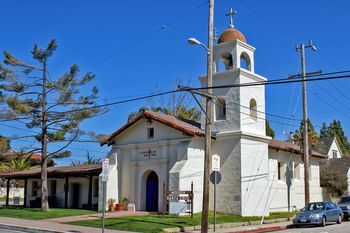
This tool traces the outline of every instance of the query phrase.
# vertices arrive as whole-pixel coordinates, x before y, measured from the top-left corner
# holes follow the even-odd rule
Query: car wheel
[[[342,216],[340,215],[339,214],[337,224],[341,224],[342,222]]]
[[[321,227],[325,227],[326,225],[326,218],[324,215],[322,218]]]

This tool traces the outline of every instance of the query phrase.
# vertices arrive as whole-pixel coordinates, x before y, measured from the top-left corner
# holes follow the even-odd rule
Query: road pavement
[[[19,231],[5,230],[0,230],[0,233],[24,233],[26,232]]]
[[[348,221],[347,221],[340,224],[329,224],[325,227],[312,227],[314,226],[296,228],[292,228],[280,231],[274,231],[277,233],[349,233],[350,231],[350,222]]]

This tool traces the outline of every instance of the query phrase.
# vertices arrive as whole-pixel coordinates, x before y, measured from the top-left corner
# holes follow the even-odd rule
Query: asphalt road
[[[350,233],[350,222],[348,221],[346,221],[339,225],[340,224],[329,224],[325,227],[308,227],[292,228],[280,231],[276,231],[276,232],[281,233]]]
[[[1,228],[0,233],[24,233],[26,232],[15,231],[2,229]]]

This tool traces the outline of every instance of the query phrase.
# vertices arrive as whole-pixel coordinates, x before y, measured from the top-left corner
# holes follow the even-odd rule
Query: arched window
[[[225,53],[221,55],[218,62],[218,66],[216,72],[220,72],[225,70],[229,70],[233,68],[233,62],[232,55],[229,53]]]
[[[257,119],[257,104],[255,100],[256,99],[251,99],[250,102],[250,117],[254,120],[256,121]]]
[[[249,55],[247,53],[243,52],[240,57],[240,67],[245,69],[251,71],[251,63]]]
[[[226,101],[224,99],[220,98],[218,98],[215,103],[215,120],[225,120],[226,118]]]

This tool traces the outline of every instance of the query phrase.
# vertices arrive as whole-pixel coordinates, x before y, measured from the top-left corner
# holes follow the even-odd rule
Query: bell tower
[[[213,89],[213,93],[216,97],[213,101],[213,114],[214,118],[213,127],[213,131],[220,133],[226,133],[232,131],[243,131],[260,135],[265,136],[265,101],[265,86],[252,86],[250,87],[234,87],[219,89]],[[225,15],[230,17],[230,26],[219,36],[218,43],[214,46],[213,57],[213,86],[242,84],[260,81],[266,81],[267,79],[255,73],[254,62],[254,56],[255,48],[248,44],[244,35],[233,26],[233,16],[237,13],[231,10]],[[202,87],[206,87],[206,77],[200,77]],[[202,116],[202,122],[206,119]]]
[[[217,189],[218,200],[225,200],[217,204],[217,208],[222,212],[247,216],[260,216],[266,213],[263,205],[256,206],[256,200],[260,200],[260,203],[266,203],[268,196],[266,189],[269,180],[268,157],[268,144],[271,138],[266,136],[265,127],[265,85],[239,86],[243,84],[266,81],[267,79],[255,73],[255,65],[254,56],[255,48],[249,45],[244,35],[233,26],[233,17],[235,13],[231,10],[225,15],[230,17],[230,26],[220,36],[217,43],[213,49],[213,86],[228,86],[224,88],[213,88],[213,116],[212,129],[216,139],[212,143],[212,153],[220,156],[222,161],[220,165],[223,179]],[[200,79],[202,87],[207,87],[207,77],[203,75]],[[205,121],[204,113],[201,122]]]

